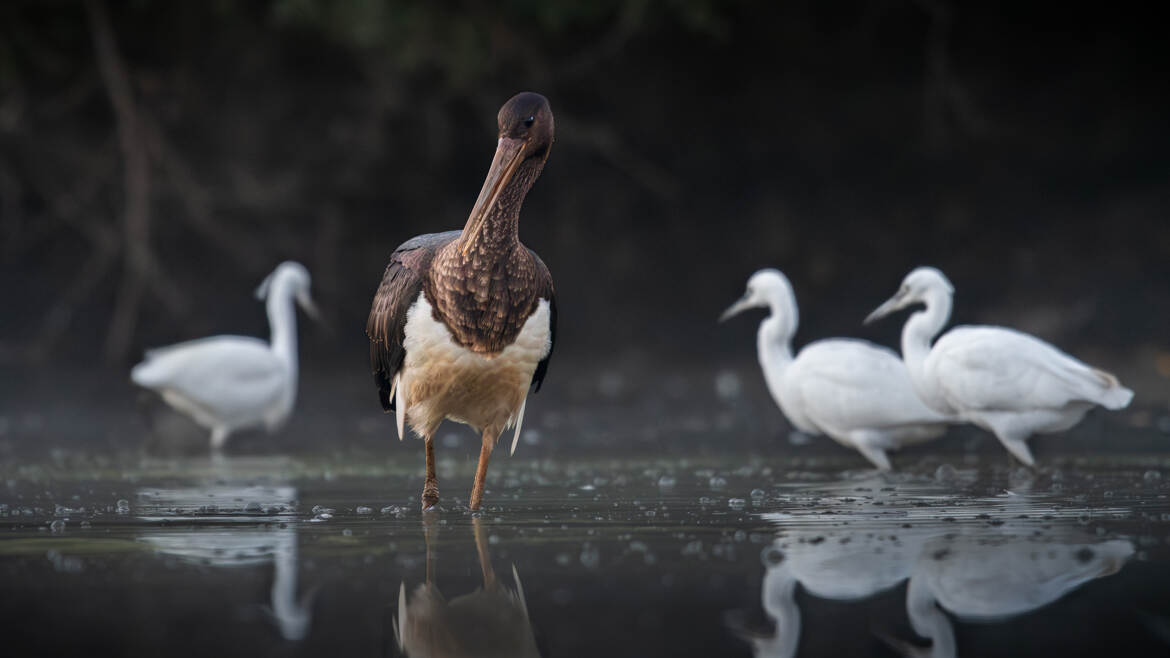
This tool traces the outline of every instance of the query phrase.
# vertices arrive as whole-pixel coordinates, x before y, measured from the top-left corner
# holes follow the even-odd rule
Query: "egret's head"
[[[286,294],[293,296],[301,307],[310,317],[318,318],[318,310],[310,295],[311,278],[307,269],[299,263],[294,261],[284,261],[260,284],[256,291],[256,297],[264,301],[270,294],[274,294],[279,290]]]
[[[720,323],[746,310],[754,308],[770,308],[775,313],[787,310],[781,306],[782,300],[794,299],[791,285],[787,278],[778,270],[769,268],[758,271],[749,278],[744,295],[721,314]]]
[[[930,298],[940,295],[950,296],[954,291],[953,286],[941,271],[934,267],[920,266],[909,273],[904,279],[897,293],[876,309],[865,319],[864,323],[868,324],[894,312],[916,303],[926,303]]]
[[[554,140],[554,120],[548,100],[540,94],[522,91],[507,101],[498,111],[498,141],[496,153],[478,198],[471,212],[463,240],[465,250],[484,227],[489,213],[514,180],[524,184],[513,189],[514,193],[524,194],[543,168]]]

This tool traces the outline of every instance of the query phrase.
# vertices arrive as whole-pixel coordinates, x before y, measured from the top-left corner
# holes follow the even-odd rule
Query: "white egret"
[[[814,435],[823,434],[859,451],[880,470],[891,470],[886,451],[938,437],[944,433],[949,417],[926,407],[915,393],[905,368],[894,351],[861,340],[840,338],[819,340],[804,347],[794,359],[790,343],[798,325],[798,310],[790,282],[775,268],[757,271],[749,280],[744,296],[723,313],[721,322],[749,308],[769,308],[771,314],[760,324],[757,342],[758,356],[769,392],[790,422],[800,431]]]
[[[898,292],[866,318],[866,324],[914,303],[924,304],[926,309],[913,313],[902,331],[902,352],[915,391],[928,406],[941,414],[952,414],[993,432],[1008,451],[1030,467],[1035,463],[1025,439],[1034,434],[1064,431],[1078,423],[1089,409],[1098,404],[1114,411],[1128,406],[1134,393],[1121,385],[1114,375],[1089,366],[1033,336],[1008,328],[992,326],[965,326],[953,328],[931,345],[932,340],[948,322],[952,306],[953,287],[946,277],[934,267],[919,267],[906,276]]]
[[[310,316],[316,316],[316,309],[309,294],[310,274],[300,263],[287,261],[280,264],[261,284],[256,292],[257,299],[267,300],[267,312],[271,330],[271,344],[251,336],[214,336],[147,351],[144,361],[132,368],[131,380],[138,385],[157,391],[168,404],[211,431],[211,446],[218,451],[232,432],[250,427],[263,427],[269,431],[278,429],[291,413],[296,398],[298,365],[294,298]]]

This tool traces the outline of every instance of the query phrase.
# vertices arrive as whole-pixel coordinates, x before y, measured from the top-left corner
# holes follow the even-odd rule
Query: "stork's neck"
[[[951,294],[938,290],[929,292],[925,302],[925,309],[912,314],[903,329],[901,343],[904,360],[913,378],[920,377],[931,348],[931,342],[948,322],[952,306]]]
[[[793,360],[791,341],[797,328],[798,320],[795,303],[789,299],[778,298],[770,300],[770,315],[760,323],[757,335],[757,347],[758,357],[769,389],[775,398],[779,399],[784,374]]]
[[[281,280],[272,281],[272,287],[267,297],[266,306],[271,332],[271,346],[274,353],[286,364],[291,374],[295,375],[297,368],[297,341],[294,300],[294,292],[289,284]]]
[[[525,198],[543,168],[543,158],[531,158],[518,165],[514,175],[500,192],[492,206],[488,208],[482,229],[473,237],[468,237],[473,229],[474,217],[469,217],[458,243],[469,256],[479,256],[472,261],[493,260],[509,253],[519,245],[518,230],[518,219]],[[465,240],[470,240],[470,244],[465,244]]]

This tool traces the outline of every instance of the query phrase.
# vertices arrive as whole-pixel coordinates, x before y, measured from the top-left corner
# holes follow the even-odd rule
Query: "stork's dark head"
[[[554,139],[554,119],[547,99],[538,93],[522,92],[513,97],[502,106],[498,114],[499,139],[519,142],[525,159],[536,157],[546,159]]]
[[[464,254],[484,228],[485,220],[502,196],[517,213],[524,196],[541,171],[554,141],[554,120],[547,98],[535,93],[523,92],[514,96],[501,107],[498,114],[498,144],[492,164],[462,235]]]

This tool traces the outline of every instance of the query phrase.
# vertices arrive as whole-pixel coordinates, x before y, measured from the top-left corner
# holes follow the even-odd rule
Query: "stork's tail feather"
[[[1093,369],[1093,373],[1102,381],[1105,388],[1100,399],[1100,403],[1108,409],[1114,410],[1123,409],[1129,405],[1134,395],[1133,391],[1121,385],[1117,377],[1110,373],[1099,369]]]

